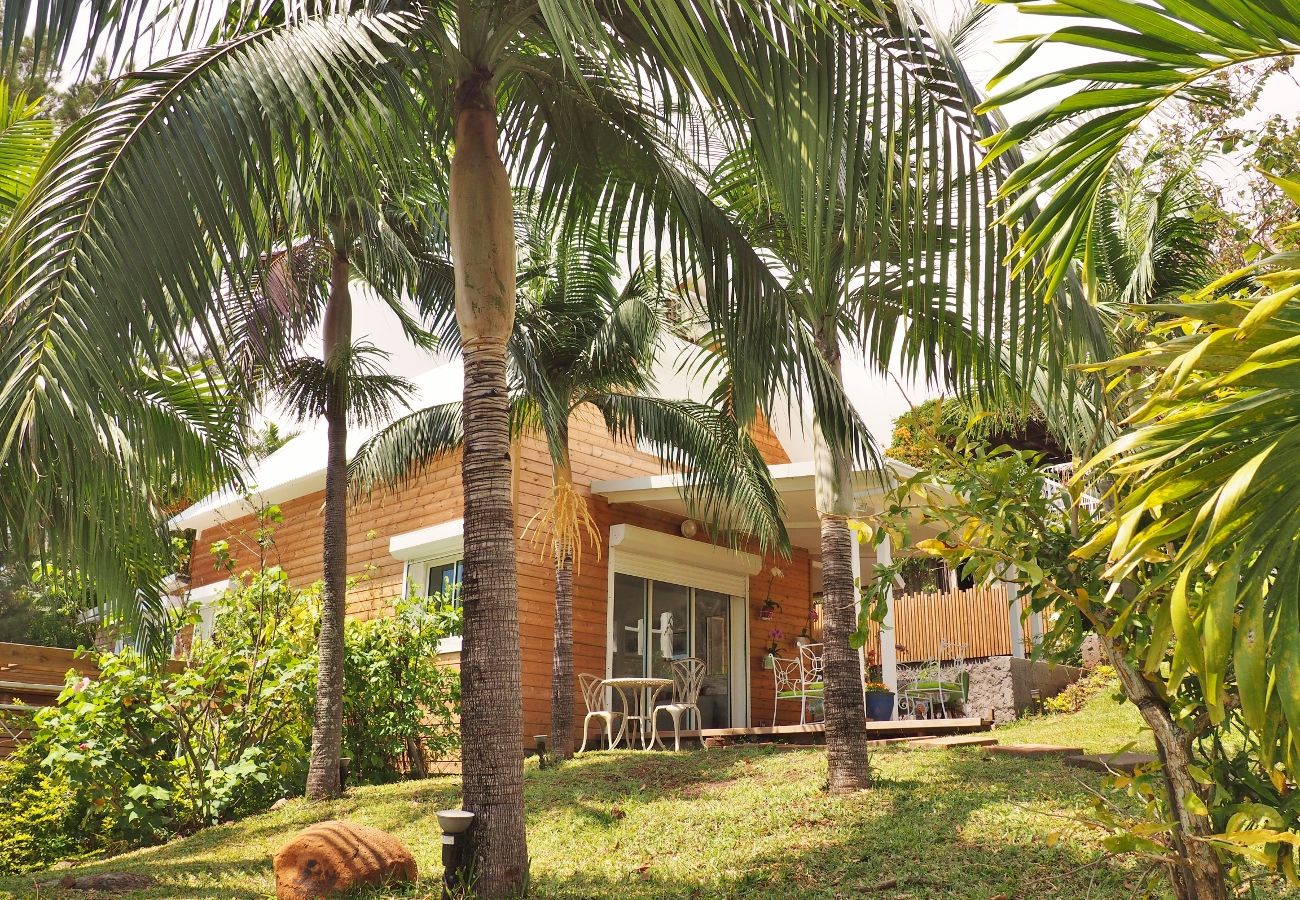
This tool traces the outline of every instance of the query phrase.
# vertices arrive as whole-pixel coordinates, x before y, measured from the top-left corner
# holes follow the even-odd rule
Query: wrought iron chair
[[[603,720],[605,724],[605,732],[608,746],[611,750],[615,746],[614,729],[615,719],[621,719],[623,714],[608,708],[605,703],[604,679],[588,674],[579,674],[580,689],[587,711],[583,725],[583,740],[578,752],[584,752],[588,738],[589,723],[594,718]],[[621,728],[619,732],[621,738],[622,732]]]
[[[800,724],[808,724],[810,708],[824,700],[824,681],[822,651],[823,644],[804,644],[799,647],[798,657],[794,659],[774,658],[775,701],[774,706],[773,725],[775,727],[779,702],[783,700],[798,700],[800,704]]]
[[[936,658],[925,663],[905,676],[900,676],[900,682],[905,677],[906,683],[900,683],[899,694],[900,717],[907,713],[912,718],[936,718],[936,713],[943,718],[949,718],[948,705],[952,703],[965,703],[969,695],[969,672],[965,657],[968,645],[951,643],[942,639]],[[946,666],[944,660],[952,660]]]
[[[669,714],[673,720],[674,736],[674,751],[680,750],[681,717],[689,711],[694,711],[698,719],[701,715],[698,702],[706,669],[705,661],[694,656],[672,661],[673,697],[671,703],[656,705],[652,714],[652,735],[651,744],[667,749],[659,736],[658,717],[661,712]]]

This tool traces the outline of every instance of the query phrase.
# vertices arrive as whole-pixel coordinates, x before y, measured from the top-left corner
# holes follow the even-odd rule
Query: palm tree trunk
[[[855,512],[851,464],[844,437],[827,432],[819,420],[814,421],[814,461],[818,515],[820,519],[822,551],[825,731],[830,792],[843,793],[869,788],[870,777],[861,667],[857,652],[849,644],[857,624],[857,593],[851,559],[856,546],[847,521]],[[839,382],[841,366],[837,335],[832,325],[818,335],[817,345]]]
[[[464,809],[477,814],[470,836],[477,895],[489,900],[518,893],[524,884],[527,862],[523,799],[523,727],[514,518],[511,493],[509,404],[506,375],[506,346],[513,322],[516,268],[513,199],[507,174],[499,155],[495,100],[487,73],[477,73],[458,85],[455,152],[450,173],[450,236],[455,267],[456,306],[464,359],[463,445],[464,551],[461,741]]]
[[[574,676],[573,653],[573,554],[567,552],[556,571],[555,616],[551,702],[551,738],[556,759],[569,759],[574,753]]]
[[[345,366],[335,370],[329,365],[351,350],[352,308],[349,287],[350,265],[345,244],[336,240],[332,255],[330,290],[324,318],[324,354],[331,383],[326,415],[327,429],[327,452],[323,539],[323,571],[324,579],[318,650],[318,669],[311,752],[306,788],[307,797],[315,801],[340,795],[339,769],[341,752],[347,544],[347,375]]]

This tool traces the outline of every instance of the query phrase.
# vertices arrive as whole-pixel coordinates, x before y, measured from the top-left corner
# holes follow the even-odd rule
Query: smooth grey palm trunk
[[[847,521],[855,511],[850,456],[842,436],[827,433],[819,420],[814,422],[814,464],[822,549],[824,698],[829,791],[836,794],[869,788],[871,781],[863,693],[862,672],[858,653],[849,644],[857,625],[858,591],[853,572],[854,538]],[[818,345],[837,382],[841,381],[840,349],[833,327],[818,337]]]
[[[324,354],[328,370],[336,375],[330,386],[326,413],[327,433],[327,457],[322,548],[324,578],[318,647],[318,667],[310,762],[306,787],[307,798],[318,801],[341,794],[339,771],[341,751],[347,544],[347,378],[344,369],[332,370],[329,364],[338,361],[338,355],[351,351],[352,307],[349,288],[350,264],[346,251],[336,246],[332,254],[329,297],[324,317]]]
[[[555,616],[551,702],[551,737],[555,756],[560,759],[569,759],[574,753],[574,675],[573,652],[573,587],[574,561],[571,553],[565,555],[556,571]]]
[[[464,808],[477,815],[469,836],[476,895],[487,900],[519,894],[526,880],[527,857],[523,801],[523,726],[514,517],[511,489],[511,443],[506,348],[513,324],[516,262],[513,202],[508,176],[499,155],[496,104],[488,73],[479,73],[458,84],[455,151],[450,171],[450,237],[455,267],[457,320],[462,339],[464,366],[463,425],[464,550],[461,739]]]

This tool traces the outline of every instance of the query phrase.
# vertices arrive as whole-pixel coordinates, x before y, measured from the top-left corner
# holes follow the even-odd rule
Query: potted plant
[[[772,591],[776,578],[782,577],[783,573],[780,568],[773,566],[769,571],[769,584],[766,598],[760,607],[758,613],[760,619],[764,621],[770,621],[774,616],[775,612],[781,608],[781,604],[772,598]]]
[[[769,644],[766,651],[763,664],[765,669],[772,670],[775,665],[775,658],[779,648],[778,642],[785,636],[779,627],[769,632]]]
[[[889,721],[893,716],[895,695],[888,685],[878,682],[867,682],[863,685],[866,696],[866,710],[868,718],[873,721]]]

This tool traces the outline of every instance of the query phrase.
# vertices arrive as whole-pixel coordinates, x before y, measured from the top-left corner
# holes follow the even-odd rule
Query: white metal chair
[[[823,644],[804,644],[799,647],[799,656],[794,659],[773,658],[773,668],[775,687],[773,725],[775,727],[780,700],[800,701],[800,724],[808,724],[810,704],[824,700]]]
[[[656,744],[662,748],[666,748],[659,736],[658,717],[661,712],[669,713],[673,721],[674,735],[674,751],[680,750],[681,717],[687,712],[694,711],[698,719],[701,715],[698,705],[698,701],[706,668],[705,660],[693,657],[688,657],[683,659],[673,661],[671,665],[674,685],[672,703],[656,705],[652,714],[652,746]]]
[[[587,711],[583,725],[583,740],[578,752],[584,752],[588,737],[589,722],[594,718],[604,720],[608,748],[613,749],[615,744],[614,733],[614,720],[621,718],[623,714],[607,708],[605,702],[604,679],[588,674],[579,674],[580,689]]]

